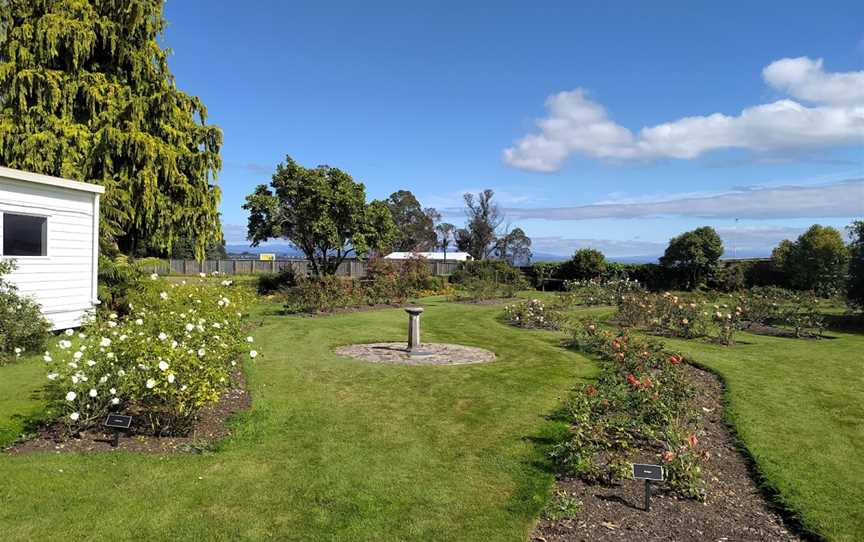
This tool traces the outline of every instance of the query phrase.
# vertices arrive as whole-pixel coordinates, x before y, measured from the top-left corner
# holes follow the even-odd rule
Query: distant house
[[[105,188],[96,185],[0,167],[0,259],[16,260],[17,268],[6,278],[20,289],[21,293],[32,297],[41,305],[44,315],[52,324],[53,329],[65,329],[79,326],[84,315],[98,304],[97,287],[99,231],[99,199]]]
[[[445,252],[392,252],[384,257],[384,259],[397,260],[405,260],[410,258],[419,256],[432,261],[445,261]],[[455,262],[462,261],[469,261],[473,259],[467,252],[446,252],[446,260]]]

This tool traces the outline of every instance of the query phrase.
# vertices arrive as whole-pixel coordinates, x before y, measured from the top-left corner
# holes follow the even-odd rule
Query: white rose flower
[[[76,361],[81,359],[82,356],[83,358],[83,353],[80,351],[76,351],[73,355],[73,359],[77,360]]]
[[[52,381],[56,379],[58,376],[58,374],[52,372],[47,375],[47,378]]]
[[[109,393],[112,395],[115,395],[116,393],[116,388],[113,388],[113,387],[109,389]]]
[[[68,329],[64,331],[65,335],[70,336],[70,337],[74,335],[74,330],[72,329]]]
[[[169,368],[169,364],[168,363],[164,361],[160,361],[158,365],[158,368],[163,371],[167,370]]]
[[[43,360],[47,363],[49,363],[53,361],[53,358],[47,353],[43,356]]]
[[[103,347],[107,347],[111,345],[112,340],[106,337],[103,337],[100,342],[100,346]]]
[[[195,327],[193,324],[189,323],[187,323],[185,327],[185,328],[187,332],[191,332],[194,328]]]
[[[167,378],[168,382],[173,384],[175,380],[175,376],[172,372],[171,374],[168,374]]]
[[[113,328],[117,326],[117,323],[114,321],[109,321],[107,324],[109,328]]]
[[[119,398],[115,397],[111,399],[111,404],[115,405],[119,404],[120,400]]]
[[[156,280],[157,280],[159,276],[158,275],[157,273],[154,273],[150,275],[150,279],[155,281]]]
[[[73,401],[76,399],[77,395],[74,391],[69,391],[66,395],[66,400],[69,401]]]
[[[103,384],[107,382],[108,378],[107,376],[103,375],[104,376],[100,377],[99,382],[101,384]]]
[[[205,349],[202,348],[197,351],[197,355],[200,357],[203,357],[205,354]]]
[[[155,385],[155,380],[153,379],[148,379],[145,384],[147,389],[152,389]]]
[[[252,343],[254,342],[254,338],[252,336],[248,336],[246,339],[246,340],[248,343]]]
[[[158,336],[159,341],[163,341],[167,339],[167,334],[163,333],[165,332],[160,332]]]
[[[143,325],[144,322],[143,321],[141,318],[139,318],[135,320],[135,324],[140,326]]]
[[[164,291],[160,293],[160,298],[164,300],[168,298],[168,296],[167,292],[164,292]]]
[[[80,417],[80,416],[79,412],[72,412],[69,417],[74,421],[77,421]]]
[[[77,374],[76,375],[72,375],[70,378],[73,384],[77,384],[79,382],[79,378]]]
[[[97,397],[98,393],[96,389],[90,389],[89,394],[90,397]]]
[[[253,359],[257,357],[258,353],[256,350],[251,350],[249,354],[250,358],[254,358]]]

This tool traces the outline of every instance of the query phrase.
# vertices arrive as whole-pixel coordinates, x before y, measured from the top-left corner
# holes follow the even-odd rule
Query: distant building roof
[[[430,260],[445,260],[445,252],[392,252],[384,257],[384,259],[399,260],[403,260],[418,256]],[[465,261],[472,260],[472,257],[466,252],[446,252],[446,260],[451,261]]]

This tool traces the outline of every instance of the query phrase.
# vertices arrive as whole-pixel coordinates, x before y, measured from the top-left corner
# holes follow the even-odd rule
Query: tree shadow
[[[864,314],[830,314],[824,316],[827,328],[833,331],[858,334],[864,334]]]

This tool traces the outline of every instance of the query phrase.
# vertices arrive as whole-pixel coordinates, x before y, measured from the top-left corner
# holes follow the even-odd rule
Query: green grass
[[[199,455],[72,454],[0,455],[0,524],[3,540],[130,539],[433,540],[524,540],[549,497],[553,481],[541,445],[561,428],[544,418],[578,379],[593,377],[594,368],[585,358],[559,347],[560,334],[511,328],[497,321],[502,306],[446,304],[432,297],[423,316],[424,340],[461,343],[489,348],[500,356],[494,364],[456,367],[408,367],[367,364],[334,356],[331,350],[340,344],[403,339],[407,318],[401,310],[372,311],[317,318],[278,316],[278,304],[260,304],[256,310],[258,359],[246,366],[254,407],[234,421],[235,435],[210,452]],[[698,341],[665,340],[668,345],[723,376],[727,384],[727,414],[767,481],[808,528],[836,542],[864,540],[864,334],[830,332],[832,339],[813,341],[739,334],[737,346],[725,347]],[[41,360],[32,358],[0,368],[0,443],[12,442],[44,407],[37,394],[45,375]],[[604,316],[609,308],[577,310],[574,315]]]
[[[477,366],[413,367],[368,364],[335,356],[331,350],[339,344],[403,339],[407,316],[400,310],[365,312],[318,318],[275,316],[277,306],[262,305],[257,316],[264,326],[254,332],[261,356],[246,369],[254,401],[252,410],[235,420],[235,434],[211,454],[166,456],[119,453],[0,456],[0,525],[4,540],[112,539],[195,540],[259,539],[304,540],[525,540],[554,483],[539,443],[561,428],[544,418],[578,377],[590,377],[595,369],[585,358],[558,347],[559,335],[509,328],[496,319],[501,307],[430,303],[423,317],[424,340],[461,343],[489,348],[500,357],[496,362]],[[21,400],[0,402],[0,424],[12,435],[19,431],[12,416],[37,409],[39,402],[26,399],[45,374],[37,359],[0,369],[3,397],[16,394]]]
[[[792,509],[807,528],[833,540],[850,542],[864,540],[864,337],[860,334],[829,332],[831,339],[815,340],[765,337],[744,333],[738,335],[736,346],[728,347],[697,341],[666,340],[667,345],[683,352],[689,357],[720,374],[727,383],[727,415],[751,454],[768,484],[778,491],[783,504]]]

